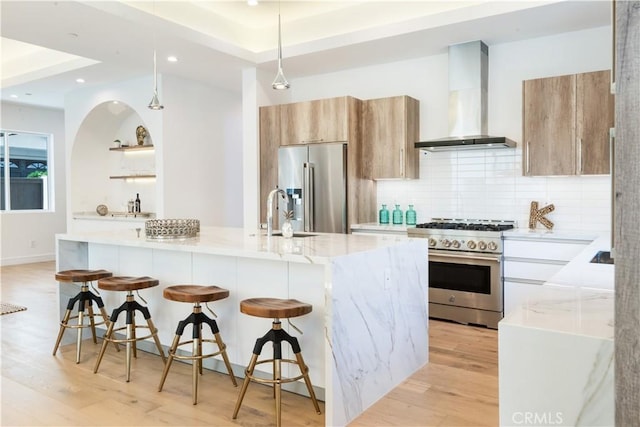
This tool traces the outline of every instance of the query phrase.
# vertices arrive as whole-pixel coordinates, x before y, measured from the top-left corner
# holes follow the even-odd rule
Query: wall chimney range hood
[[[480,40],[449,46],[449,137],[414,143],[416,148],[429,151],[439,151],[469,149],[511,148],[516,146],[515,142],[505,137],[487,136],[487,124],[488,60],[488,46]]]

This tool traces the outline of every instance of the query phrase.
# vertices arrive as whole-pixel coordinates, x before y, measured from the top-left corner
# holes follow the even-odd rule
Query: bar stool
[[[308,373],[309,369],[304,362],[297,338],[293,337],[281,328],[280,318],[288,318],[301,316],[312,312],[312,306],[293,299],[259,298],[241,300],[240,307],[241,312],[253,316],[267,318],[273,318],[272,328],[262,337],[256,340],[251,360],[245,372],[245,377],[240,394],[238,398],[232,418],[236,419],[250,380],[262,383],[274,385],[276,417],[276,425],[281,427],[281,384],[297,381],[303,377],[317,414],[321,413]],[[253,375],[255,365],[263,363],[273,363],[273,379],[260,378]],[[281,362],[295,364],[299,366],[302,375],[290,378],[281,378]],[[263,347],[268,342],[273,342],[273,359],[257,361]],[[283,341],[289,342],[297,360],[283,359],[281,345]]]
[[[126,300],[120,307],[113,310],[110,320],[110,324],[104,336],[104,340],[93,373],[97,373],[108,342],[119,343],[126,343],[126,381],[130,382],[131,357],[137,357],[136,342],[152,337],[164,362],[166,358],[157,334],[157,330],[154,325],[151,319],[150,313],[147,307],[140,304],[134,298],[133,291],[154,287],[158,285],[159,281],[150,277],[139,277],[115,276],[98,280],[98,287],[103,290],[114,291],[127,291]],[[117,321],[118,317],[122,312],[126,312],[126,326],[117,328],[114,327]],[[147,325],[136,325],[135,320],[135,311],[140,311],[146,320]],[[142,337],[137,336],[136,330],[141,328],[149,330],[150,334]],[[126,330],[126,338],[118,339],[113,334],[122,330]],[[146,303],[139,294],[137,295]]]
[[[201,303],[212,302],[226,298],[230,295],[228,290],[215,286],[189,285],[175,285],[163,289],[164,298],[172,301],[193,303],[193,311],[186,319],[179,322],[173,342],[168,352],[169,356],[163,372],[158,391],[162,391],[169,370],[174,359],[192,360],[192,391],[193,405],[197,404],[199,374],[203,373],[202,359],[220,355],[222,356],[233,385],[237,385],[226,351],[226,346],[220,336],[217,322],[202,312]],[[219,351],[203,355],[202,342],[216,343]],[[192,343],[192,355],[177,355],[178,347]],[[180,342],[181,337],[188,324],[192,324],[192,340]],[[209,325],[215,339],[206,339],[202,338],[203,323]]]
[[[81,283],[81,288],[79,293],[74,297],[69,299],[66,311],[60,323],[60,330],[53,351],[54,357],[58,349],[66,329],[77,329],[76,359],[76,363],[80,363],[81,348],[83,332],[83,328],[90,328],[94,343],[97,343],[95,326],[104,324],[109,325],[108,316],[101,297],[91,292],[88,283],[103,278],[111,277],[112,273],[105,270],[79,270],[70,270],[60,271],[55,274],[55,279],[60,282],[71,283]],[[96,323],[93,308],[93,301],[99,308],[103,321]],[[78,305],[78,314],[75,316],[70,316],[77,301]],[[89,324],[84,323],[85,310],[88,312]],[[77,323],[72,325],[68,321],[72,319],[77,319]],[[116,343],[116,349],[119,350]]]

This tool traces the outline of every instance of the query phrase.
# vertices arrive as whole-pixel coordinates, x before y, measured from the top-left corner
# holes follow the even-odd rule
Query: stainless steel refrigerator
[[[289,203],[288,207],[283,198],[279,198],[279,224],[283,222],[283,216],[286,211],[293,211],[293,217],[292,222],[294,231],[341,233],[347,233],[346,168],[346,155],[347,145],[341,142],[288,146],[279,148],[278,157],[278,187],[285,190],[289,197]]]

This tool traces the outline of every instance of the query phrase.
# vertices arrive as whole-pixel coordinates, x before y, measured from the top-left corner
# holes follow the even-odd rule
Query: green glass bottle
[[[386,204],[382,204],[382,209],[380,209],[379,214],[379,223],[382,224],[389,224],[389,211],[386,206]]]
[[[406,212],[406,225],[416,225],[416,213],[414,209],[413,210],[413,205],[410,204],[408,209]]]
[[[392,221],[394,225],[401,225],[403,222],[403,213],[401,209],[400,211],[400,205],[396,204],[394,209],[392,213]]]

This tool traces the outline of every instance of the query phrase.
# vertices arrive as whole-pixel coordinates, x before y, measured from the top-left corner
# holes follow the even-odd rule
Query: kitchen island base
[[[317,396],[326,402],[325,423],[332,426],[346,425],[428,361],[427,252],[425,240],[369,236],[321,235],[297,239],[271,238],[234,229],[203,228],[199,237],[190,241],[172,242],[154,242],[138,237],[135,230],[107,233],[87,233],[57,236],[58,269],[101,267],[125,275],[147,275],[160,279],[160,286],[143,291],[158,329],[161,342],[166,349],[172,340],[176,322],[184,316],[182,309],[164,300],[161,293],[165,287],[180,283],[200,283],[221,286],[230,291],[230,297],[216,304],[216,312],[235,376],[243,378],[256,338],[264,333],[264,321],[239,313],[239,301],[257,297],[292,298],[314,305],[312,313],[294,320],[295,325],[305,333],[300,335],[287,325],[286,330],[299,339]],[[210,359],[205,361],[205,367],[222,372],[227,371],[222,360]],[[101,292],[108,308],[118,306],[118,296]],[[289,384],[288,390],[307,395],[305,384],[301,381]],[[141,349],[153,352],[153,341],[139,342]],[[295,376],[296,367],[283,367],[283,376]],[[261,372],[266,378],[273,376],[269,366],[260,366]],[[60,286],[60,301],[66,301],[67,288]],[[291,358],[290,349],[285,349],[282,358]]]

